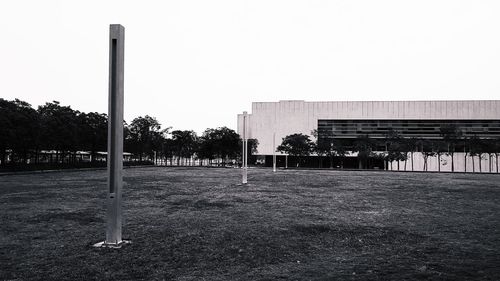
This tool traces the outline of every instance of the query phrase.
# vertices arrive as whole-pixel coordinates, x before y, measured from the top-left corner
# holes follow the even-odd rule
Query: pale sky
[[[250,110],[252,101],[306,100],[311,101],[356,100],[421,100],[498,99],[500,90],[500,1],[443,1],[374,1],[256,0],[200,1],[39,1],[5,0],[0,2],[0,97],[6,99],[18,98],[37,106],[54,99],[84,112],[107,112],[109,24],[119,23],[125,26],[125,118],[128,123],[135,117],[148,114],[157,118],[164,127],[171,126],[175,129],[193,129],[199,133],[209,127],[227,126],[236,130],[236,114]]]

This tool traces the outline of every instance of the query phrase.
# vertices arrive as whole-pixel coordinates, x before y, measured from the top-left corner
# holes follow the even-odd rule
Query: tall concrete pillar
[[[122,240],[122,210],[121,206],[122,200],[123,172],[123,134],[124,90],[124,27],[118,24],[112,24],[110,27],[110,35],[109,46],[110,50],[109,63],[109,85],[108,108],[108,134],[107,157],[107,168],[108,176],[107,185],[108,189],[107,204],[107,217],[106,238],[104,242],[94,244],[98,247],[102,246],[118,248],[127,241]]]
[[[247,145],[248,139],[247,133],[247,129],[248,115],[246,111],[244,111],[243,116],[243,133],[242,154],[242,184],[247,184],[247,169],[248,171],[247,164],[247,150],[248,152]]]
[[[110,47],[109,70],[109,89],[108,112],[108,149],[107,160],[108,180],[107,217],[106,244],[118,244],[122,243],[122,209],[121,209],[123,178],[123,122],[124,100],[124,27],[118,24],[114,24],[110,26]]]

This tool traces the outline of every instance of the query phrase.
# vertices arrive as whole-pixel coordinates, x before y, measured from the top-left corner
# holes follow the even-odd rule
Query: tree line
[[[35,109],[28,103],[17,99],[10,101],[0,98],[0,166],[36,164],[43,163],[72,164],[82,162],[82,150],[90,155],[89,163],[106,160],[102,153],[107,150],[107,114],[94,112],[85,113],[60,104],[56,101],[46,103]],[[412,138],[405,137],[398,131],[390,130],[383,139],[376,139],[364,134],[353,140],[319,136],[317,130],[311,132],[317,141],[312,141],[310,136],[302,134],[292,134],[285,137],[277,148],[278,151],[297,158],[297,166],[302,165],[304,158],[310,155],[318,155],[318,166],[322,167],[324,157],[329,159],[329,166],[333,167],[334,158],[340,162],[340,168],[344,168],[344,163],[351,153],[357,153],[358,168],[369,168],[373,166],[373,162],[386,163],[386,168],[403,164],[406,171],[408,161],[413,171],[414,152],[420,152],[424,159],[423,171],[428,170],[428,159],[436,156],[439,162],[443,154],[451,157],[451,172],[455,171],[455,152],[463,152],[465,157],[484,159],[488,155],[489,171],[493,171],[491,158],[496,158],[495,170],[499,170],[500,139],[486,139],[468,135],[455,125],[451,124],[440,127],[440,138],[434,139]],[[214,164],[224,166],[228,163],[237,163],[241,158],[241,138],[235,131],[226,127],[208,128],[199,136],[192,130],[174,130],[170,127],[163,128],[156,118],[147,115],[134,118],[129,125],[124,120],[124,150],[132,154],[129,159],[139,163],[150,162],[174,165],[210,165]],[[258,140],[250,139],[248,147],[248,155],[256,154],[257,150]],[[483,170],[482,161],[478,161],[478,168],[472,160],[472,171]]]
[[[11,101],[0,98],[0,166],[13,165],[22,165],[46,163],[71,164],[82,162],[82,151],[87,152],[90,156],[89,162],[105,161],[105,157],[97,157],[107,150],[107,141],[108,119],[106,114],[95,112],[85,113],[60,104],[56,101],[46,103],[35,109],[27,102],[16,99]],[[174,130],[170,127],[163,129],[157,119],[147,115],[134,118],[129,125],[124,120],[124,150],[132,154],[129,160],[135,160],[141,163],[157,161],[178,165],[194,165],[195,161],[200,165],[204,163],[210,164],[214,161],[220,165],[225,165],[230,162],[236,162],[241,155],[241,138],[235,131],[226,127],[208,128],[199,136],[192,130]],[[258,144],[257,140],[249,140],[249,155],[255,152]]]
[[[475,135],[469,136],[454,124],[447,124],[440,127],[440,138],[430,139],[411,137],[405,137],[399,132],[395,130],[390,130],[383,139],[372,138],[368,135],[360,135],[354,140],[318,136],[318,131],[314,130],[312,134],[317,140],[312,142],[310,136],[303,134],[293,134],[286,136],[276,150],[298,158],[296,165],[300,166],[306,156],[314,154],[319,157],[319,168],[322,164],[321,158],[329,158],[331,169],[335,158],[340,160],[340,168],[343,168],[346,157],[353,153],[357,153],[358,168],[363,169],[371,168],[373,161],[385,162],[388,168],[392,170],[394,162],[398,165],[397,169],[400,170],[399,165],[404,165],[403,170],[407,171],[407,163],[410,162],[412,171],[414,170],[414,153],[419,152],[423,157],[423,171],[428,171],[428,161],[430,157],[437,157],[438,163],[443,155],[448,155],[451,159],[451,171],[455,172],[455,152],[463,152],[464,162],[467,166],[467,157],[472,157],[472,171],[475,172],[477,168],[482,172],[482,161],[478,161],[478,167],[475,166],[475,156],[479,159],[489,159],[489,170],[499,172],[500,139],[490,138],[480,138]],[[495,167],[492,167],[492,158],[495,158]],[[439,172],[441,165],[437,165]]]

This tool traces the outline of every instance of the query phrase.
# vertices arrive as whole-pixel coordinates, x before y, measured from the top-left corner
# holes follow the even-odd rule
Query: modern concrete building
[[[391,128],[397,131],[404,137],[416,137],[426,139],[440,139],[440,128],[444,125],[454,124],[463,131],[465,136],[472,137],[500,139],[500,100],[440,101],[345,101],[311,102],[299,100],[291,100],[275,102],[254,102],[249,117],[248,136],[259,140],[258,155],[272,155],[274,150],[273,143],[273,135],[276,135],[276,146],[280,144],[285,136],[295,133],[300,133],[312,136],[312,130],[318,130],[319,138],[326,137],[348,140],[353,140],[362,135],[367,135],[371,138],[378,139],[385,138],[387,133]],[[456,170],[464,170],[467,165],[472,169],[472,162],[468,164],[458,162],[473,161],[464,155],[456,155]],[[441,165],[429,163],[428,170],[448,170],[447,159],[444,155],[440,161]],[[492,165],[496,167],[495,159],[483,159],[485,166]],[[242,114],[238,114],[238,133],[242,133]],[[414,170],[421,169],[420,159],[416,159]]]

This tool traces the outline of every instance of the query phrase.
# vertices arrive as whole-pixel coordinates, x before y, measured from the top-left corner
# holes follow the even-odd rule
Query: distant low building
[[[276,136],[275,143],[277,147],[285,136],[296,133],[300,133],[312,136],[312,131],[317,130],[318,138],[341,139],[347,144],[355,142],[358,137],[363,136],[378,140],[383,140],[391,130],[396,131],[404,138],[435,139],[441,139],[441,127],[453,125],[460,129],[464,137],[468,138],[477,137],[481,139],[500,139],[500,100],[440,101],[344,101],[310,102],[299,100],[273,102],[252,102],[252,111],[248,116],[248,132],[249,138],[256,138],[259,142],[257,155],[266,156],[273,155],[273,134]],[[480,161],[479,156],[475,160],[463,153],[465,147],[461,146],[462,152],[455,155],[455,171],[472,171],[473,167],[478,168],[480,163],[486,172],[488,167],[497,167],[496,158],[486,155]],[[429,160],[427,170],[450,171],[448,155],[442,155],[437,164],[437,159]],[[422,155],[415,155],[412,169],[417,170],[422,170]],[[238,134],[242,134],[242,114],[238,114]],[[378,147],[377,151],[384,152],[384,147]],[[389,167],[386,162],[385,168]]]

